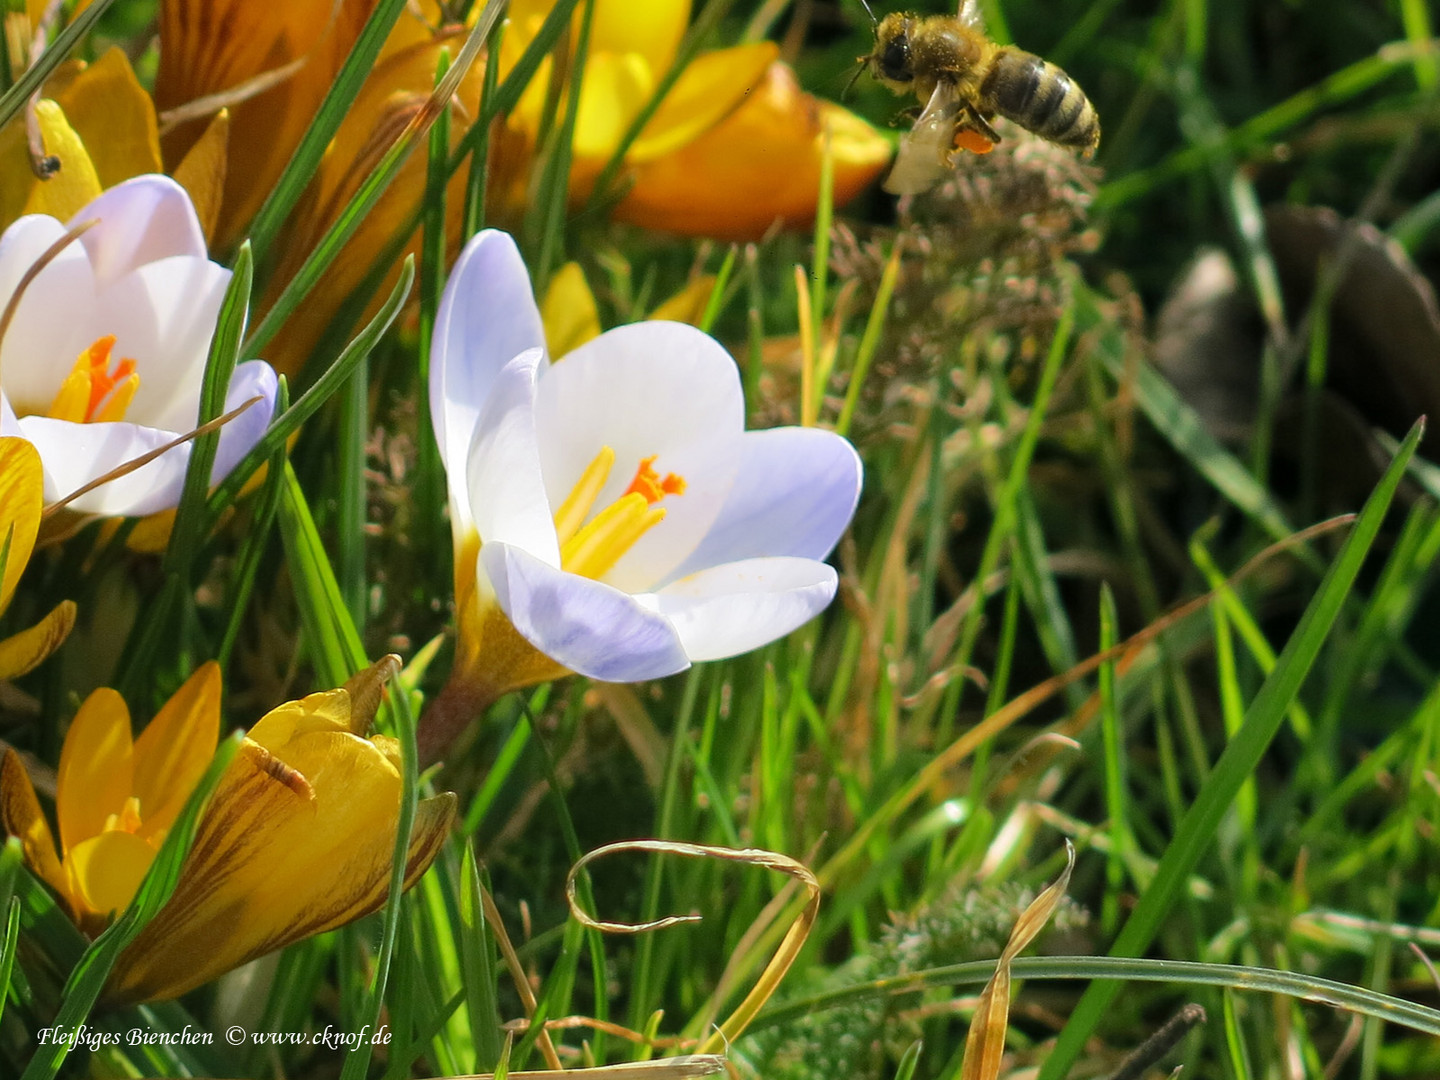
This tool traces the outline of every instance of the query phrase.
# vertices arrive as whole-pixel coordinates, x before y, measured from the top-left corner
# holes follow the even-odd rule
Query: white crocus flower
[[[43,466],[45,501],[56,501],[112,470],[178,438],[197,427],[202,375],[230,272],[208,259],[203,233],[187,193],[169,177],[146,174],[107,190],[66,224],[45,215],[22,216],[0,236],[0,309],[13,310],[0,342],[0,433],[22,436],[37,446]],[[140,516],[177,505],[191,451],[185,443],[135,471],[100,486],[69,504],[72,509],[85,514]],[[221,480],[256,442],[271,420],[278,381],[268,364],[254,360],[238,365],[228,389],[226,412],[257,396],[263,399],[223,428],[211,482]],[[24,278],[66,231],[94,222],[26,283]]]
[[[470,241],[453,271],[440,306],[432,351],[430,393],[434,428],[448,476],[456,556],[458,642],[456,670],[422,737],[432,753],[450,742],[458,727],[501,693],[570,671],[607,681],[634,681],[670,675],[698,661],[731,657],[775,640],[811,619],[834,599],[838,577],[824,561],[853,516],[861,485],[861,464],[850,443],[829,431],[799,428],[744,432],[744,402],[736,364],[717,342],[692,326],[649,321],[612,329],[551,364],[525,266],[510,235],[487,230]]]

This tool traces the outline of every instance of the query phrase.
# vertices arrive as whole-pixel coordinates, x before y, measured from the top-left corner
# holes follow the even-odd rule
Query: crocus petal
[[[7,748],[0,763],[0,822],[8,833],[20,839],[26,862],[45,882],[62,895],[66,892],[67,879],[56,851],[53,837],[21,758],[16,751]]]
[[[592,17],[590,48],[592,54],[607,52],[631,52],[639,54],[658,76],[669,67],[681,40],[690,23],[691,3],[687,0],[596,0]],[[553,0],[542,0],[538,7],[553,8]],[[533,2],[525,5],[533,9],[538,6]],[[582,13],[577,10],[577,22]]]
[[[3,437],[0,441],[0,549],[8,541],[9,546],[6,552],[3,579],[0,583],[0,613],[8,607],[17,583],[27,564],[38,532],[42,507],[43,472],[39,456],[34,447],[23,439]]]
[[[400,788],[398,775],[374,744],[347,733],[315,732],[296,739],[276,756],[247,740],[209,804],[171,900],[118,959],[105,996],[114,1004],[176,996],[241,963],[306,936],[327,930],[377,909],[387,894]],[[455,797],[447,795],[419,803],[407,861],[406,884],[414,881],[434,859],[454,817]]]
[[[100,423],[78,424],[32,415],[19,420],[20,433],[36,445],[46,469],[45,502],[55,502],[120,466],[174,440],[179,435],[127,423]],[[109,516],[142,516],[175,506],[179,500],[190,452],[189,444],[178,446],[129,474],[107,482],[71,502],[69,507],[81,513]]]
[[[92,692],[76,714],[63,744],[58,772],[56,802],[62,848],[67,855],[81,842],[102,832],[109,816],[120,812],[132,791],[133,747],[129,712],[122,697],[113,689],[102,687]]]
[[[469,452],[466,483],[476,529],[484,543],[496,542],[516,544],[551,566],[560,566],[560,549],[541,473],[535,414],[536,378],[544,354],[531,348],[502,369],[475,427],[474,440]],[[452,482],[452,490],[460,485]]]
[[[22,413],[47,411],[78,353],[94,340],[85,336],[89,329],[86,319],[58,317],[59,312],[88,311],[94,302],[95,282],[84,248],[74,241],[57,254],[29,284],[0,343],[0,366],[6,398]],[[27,273],[65,231],[58,221],[40,214],[19,218],[0,238],[0,297],[11,298]]]
[[[794,630],[822,611],[833,599],[837,586],[836,572],[826,564],[806,559],[780,557],[751,559],[710,568],[677,581],[654,595],[659,610],[672,623],[691,661],[723,659],[760,647]]]
[[[205,260],[207,252],[203,233],[188,195],[178,183],[165,175],[151,174],[136,177],[109,189],[80,210],[70,222],[71,226],[91,220],[103,222],[103,227],[91,228],[82,238],[98,282],[104,286],[141,265],[181,254]]]
[[[690,63],[627,153],[627,162],[649,161],[678,149],[717,125],[763,82],[766,72],[778,57],[779,48],[774,42],[760,42],[704,53]]]
[[[559,268],[552,276],[541,306],[542,317],[548,351],[550,356],[563,356],[601,333],[599,313],[595,298],[585,279],[583,271],[577,262],[568,262]]]
[[[640,55],[628,53],[601,53],[591,56],[586,64],[580,104],[574,131],[574,153],[577,159],[594,159],[601,164],[615,151],[634,118],[653,94],[656,76]]]
[[[71,125],[61,106],[52,101],[42,100],[37,103],[35,112],[46,153],[56,158],[60,166],[55,175],[44,183],[29,179],[29,195],[22,210],[26,214],[41,214],[64,219],[98,195],[103,187],[85,145]]]
[[[544,346],[544,328],[531,289],[528,273],[512,238],[503,232],[484,230],[467,244],[452,270],[437,315],[431,356],[430,399],[435,436],[450,479],[452,494],[459,488],[477,417],[501,368],[527,349]]]
[[[52,654],[67,638],[75,623],[76,609],[74,602],[67,600],[58,604],[42,620],[31,627],[0,641],[0,680],[14,679],[27,673]]]
[[[302,63],[278,84],[230,106],[232,144],[238,151],[230,157],[224,210],[217,230],[222,248],[237,240],[274,186],[374,6],[373,0],[298,0],[281,4],[255,3],[251,0],[164,0],[159,6],[160,57],[155,83],[155,102],[161,112],[243,85],[250,80],[303,59]],[[204,131],[204,119],[194,119],[166,133],[162,141],[167,161],[176,163]]]
[[[217,317],[231,276],[229,271],[203,257],[171,256],[148,263],[119,277],[95,298],[90,341],[106,333],[115,334],[114,358],[136,358],[141,381],[126,416],[148,426],[183,432],[194,426],[202,376]],[[179,197],[190,207],[182,190]]]
[[[67,85],[57,90],[52,79],[46,90],[62,108],[92,160],[101,188],[113,187],[132,177],[163,172],[154,103],[139,81],[122,48],[113,45],[97,59],[82,68]]]
[[[790,68],[776,62],[759,88],[721,123],[680,148],[652,160],[636,161],[630,174],[634,183],[613,214],[617,219],[678,234],[755,241],[778,222],[793,226],[811,222],[816,210],[825,128],[830,130],[835,206],[842,206],[876,178],[894,151],[889,141],[853,113],[804,93]]]
[[[614,328],[565,357],[541,378],[535,405],[540,457],[551,505],[559,506],[603,445],[613,448],[617,462],[595,505],[606,506],[626,491],[641,460],[656,455],[654,467],[660,473],[674,472],[685,479],[685,494],[663,500],[666,519],[639,539],[603,579],[627,592],[643,591],[663,578],[694,549],[719,513],[737,469],[745,406],[737,367],[727,352],[712,338],[693,327],[677,323],[647,322]]]
[[[521,635],[541,652],[573,671],[604,681],[627,682],[666,676],[689,667],[689,660],[670,622],[628,594],[603,583],[560,571],[518,548],[499,543],[486,543],[481,550],[481,562],[495,592],[497,602]]]
[[[155,857],[156,849],[138,836],[124,831],[114,830],[89,837],[67,852],[66,867],[69,872],[70,894],[91,911],[102,915],[123,909],[133,898]]]
[[[143,825],[142,839],[160,839],[175,821],[194,787],[199,783],[213,755],[219,737],[221,680],[219,666],[212,661],[199,667],[173,695],[149,723],[135,743],[132,793],[138,798]]]
[[[748,432],[741,441],[741,469],[720,514],[696,550],[672,575],[678,578],[712,566],[765,556],[792,556],[808,559],[824,559],[834,547],[854,514],[861,488],[862,462],[849,442],[836,434],[819,429],[794,427]]]
[[[237,366],[228,388],[224,411],[230,412],[256,396],[261,399],[222,428],[211,476],[211,484],[217,483],[226,477],[261,438],[273,418],[279,379],[274,370],[263,361],[248,361]]]

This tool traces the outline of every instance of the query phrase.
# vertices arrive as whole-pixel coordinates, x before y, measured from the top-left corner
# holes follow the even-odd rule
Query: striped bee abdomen
[[[1000,114],[1043,138],[1062,145],[1081,148],[1088,157],[1099,144],[1100,126],[1097,112],[1081,88],[1059,67],[1033,54],[1007,46],[1000,49],[981,87],[981,101]]]

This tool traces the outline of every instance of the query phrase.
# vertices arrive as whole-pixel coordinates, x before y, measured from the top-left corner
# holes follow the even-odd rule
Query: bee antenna
[[[873,26],[878,25],[878,22],[867,0],[858,0],[866,12]]]

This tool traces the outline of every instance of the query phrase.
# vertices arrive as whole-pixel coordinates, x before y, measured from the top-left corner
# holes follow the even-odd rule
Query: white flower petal
[[[520,353],[544,345],[543,328],[526,269],[512,238],[504,233],[486,229],[471,239],[458,259],[448,281],[437,314],[432,347],[429,391],[434,432],[453,489],[459,486],[466,472],[466,463],[476,420],[501,369]]]
[[[536,401],[536,419],[545,484],[553,506],[563,501],[600,449],[608,445],[617,453],[615,466],[595,505],[598,510],[625,493],[642,459],[658,455],[653,467],[661,476],[672,471],[686,480],[685,494],[664,499],[665,520],[642,537],[603,579],[631,593],[646,590],[669,574],[696,547],[721,510],[737,471],[745,405],[735,362],[714,339],[687,324],[648,322],[615,328],[570,353],[543,375]]]
[[[522,636],[535,647],[572,671],[603,681],[628,682],[666,676],[689,667],[689,660],[668,620],[642,604],[639,599],[597,581],[565,573],[510,545],[485,543],[479,561],[496,594],[497,602]]]
[[[176,181],[164,175],[150,174],[132,178],[103,192],[72,217],[70,226],[97,219],[99,223],[81,237],[101,287],[144,264],[177,255],[206,259],[207,251],[202,228],[188,194]]]
[[[669,619],[692,661],[715,660],[741,654],[782,637],[814,617],[831,602],[838,586],[835,571],[826,564],[808,559],[778,557],[751,559],[710,568],[677,581],[654,595],[659,612]]]
[[[100,423],[80,424],[31,415],[19,420],[22,435],[36,445],[44,470],[44,500],[48,504],[66,496],[104,474],[176,438],[177,433],[148,428],[129,423]],[[84,513],[111,516],[140,516],[175,506],[179,500],[190,453],[190,444],[183,444],[133,472],[106,483],[69,504],[70,508]]]
[[[200,386],[217,317],[231,276],[230,271],[204,258],[177,256],[151,262],[117,279],[95,299],[90,327],[92,340],[108,333],[116,336],[111,360],[134,359],[141,383],[126,415],[129,421],[180,432],[192,428],[198,409]]]
[[[468,505],[457,505],[462,486],[452,473],[452,523],[458,537],[469,531],[460,524],[472,520],[484,544],[494,541],[517,545],[550,566],[559,567],[560,553],[551,510],[540,474],[534,411],[538,367],[544,362],[542,350],[530,349],[508,363],[499,371],[474,429],[474,440],[469,450],[467,474]]]
[[[0,346],[0,369],[8,397],[19,413],[48,411],[65,377],[69,374],[80,352],[94,340],[85,336],[88,330],[88,312],[94,305],[95,285],[85,249],[77,242],[68,245],[29,283]],[[16,220],[0,239],[0,308],[7,306],[25,275],[50,246],[64,235],[64,229],[57,220],[43,215],[29,215]]]
[[[278,378],[268,363],[259,360],[244,362],[236,367],[228,389],[224,411],[228,412],[254,397],[263,398],[222,428],[219,445],[211,474],[211,483],[215,484],[224,479],[261,438],[273,417],[276,395],[278,391]]]
[[[695,551],[673,573],[677,578],[712,566],[765,556],[794,556],[806,559],[823,559],[829,554],[852,519],[861,490],[862,468],[858,455],[846,439],[822,429],[791,427],[746,433],[741,444],[741,467],[721,513]]]

